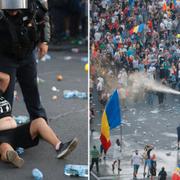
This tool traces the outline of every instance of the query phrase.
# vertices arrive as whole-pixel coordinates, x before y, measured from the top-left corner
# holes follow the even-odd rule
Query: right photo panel
[[[89,22],[90,24],[90,91],[90,107],[89,111],[90,119],[89,134],[90,138],[89,154],[90,176],[90,180],[110,180],[114,179],[121,180],[147,179],[156,180],[180,180],[180,20],[180,0],[90,0],[89,8],[90,12]]]

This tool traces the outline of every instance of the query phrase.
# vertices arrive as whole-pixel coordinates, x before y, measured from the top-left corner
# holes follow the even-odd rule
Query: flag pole
[[[121,149],[121,153],[122,151],[122,122],[121,120],[120,127],[120,135]],[[122,117],[121,104],[121,99],[119,99],[120,113],[120,117]],[[118,92],[118,96],[120,92],[117,90]]]
[[[120,135],[121,147],[121,153],[122,151],[122,143],[123,145],[122,140],[122,123],[120,126]]]

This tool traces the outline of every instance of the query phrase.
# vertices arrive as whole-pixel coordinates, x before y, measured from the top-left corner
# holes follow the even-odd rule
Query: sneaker
[[[19,168],[21,168],[23,166],[24,162],[24,160],[18,156],[17,152],[13,151],[14,150],[10,150],[6,152],[7,160],[15,166]]]
[[[78,143],[78,139],[76,138],[75,138],[70,141],[65,143],[61,143],[59,149],[57,151],[57,158],[60,158],[58,159],[65,157],[66,156],[73,151],[76,147]]]

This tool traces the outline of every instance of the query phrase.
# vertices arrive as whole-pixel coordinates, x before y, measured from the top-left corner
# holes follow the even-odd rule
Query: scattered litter
[[[161,134],[168,137],[177,138],[177,134],[173,133],[168,133],[166,132]]]
[[[53,97],[52,95],[52,100],[57,100],[58,98],[58,96],[54,95]]]
[[[71,56],[68,56],[64,57],[64,61],[65,59],[67,61],[72,59],[72,57]]]
[[[74,98],[86,99],[87,97],[87,93],[85,92],[80,92],[76,90],[71,91],[73,90],[64,90],[63,93],[65,99]]]
[[[83,177],[88,177],[88,166],[86,165],[77,165],[67,164],[69,165],[65,165],[64,172],[64,174],[68,176]]]
[[[50,89],[55,92],[58,92],[61,91],[54,86]]]
[[[144,139],[144,142],[149,142],[149,139]]]
[[[32,175],[34,178],[34,180],[42,180],[43,179],[43,175],[41,171],[38,169],[36,168],[32,170]]]
[[[81,60],[82,62],[86,62],[87,64],[88,60],[88,57],[82,57]]]
[[[24,124],[28,122],[29,122],[29,117],[20,115],[21,116],[15,116],[14,118],[17,124]]]
[[[140,141],[136,142],[141,145],[144,145],[144,142]]]
[[[158,143],[160,141],[158,140],[154,140]]]
[[[140,122],[147,120],[145,119],[147,118],[141,117],[143,118],[138,118],[137,121]]]
[[[20,147],[19,146],[16,150],[16,152],[19,154],[17,155],[22,155],[24,152],[24,148]]]
[[[122,121],[122,125],[127,125],[129,128],[131,125],[132,124],[125,121]]]
[[[143,134],[144,135],[148,134],[144,131]]]
[[[77,48],[72,48],[72,52],[77,53],[79,52],[79,49]]]
[[[131,112],[136,111],[136,109],[135,108],[131,108],[130,111]]]
[[[46,81],[38,77],[37,78],[37,83],[40,84],[45,82]]]
[[[57,81],[62,81],[63,80],[63,76],[60,74],[59,73],[56,77]]]
[[[171,109],[164,109],[164,111],[169,112],[174,110],[170,108]]]
[[[159,111],[160,110],[156,109],[150,112],[154,114],[159,113]]]
[[[175,102],[179,102],[179,99],[174,99]]]

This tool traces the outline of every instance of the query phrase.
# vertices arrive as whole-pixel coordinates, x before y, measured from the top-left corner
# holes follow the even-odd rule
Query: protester
[[[156,160],[157,162],[156,156],[154,153],[151,158],[150,172],[151,174],[151,180],[154,180],[154,178],[156,175],[156,167],[157,169],[156,165],[157,167]]]
[[[142,157],[139,155],[138,150],[136,150],[131,159],[131,164],[132,164],[134,169],[133,172],[133,177],[136,178],[138,173],[138,170],[142,162]]]
[[[115,143],[113,148],[114,148],[113,156],[113,160],[114,160],[112,164],[112,170],[114,175],[115,171],[114,173],[116,165],[117,162],[117,171],[119,176],[120,172],[121,171],[122,171],[121,167],[122,153],[121,148],[121,144],[119,139],[116,139],[116,143]]]
[[[180,165],[178,165],[172,174],[172,180],[179,180],[180,178]]]
[[[54,132],[43,118],[38,118],[33,120],[28,123],[19,126],[18,127],[16,122],[12,117],[12,109],[10,103],[3,97],[1,92],[0,97],[0,154],[1,160],[7,162],[11,163],[16,167],[20,168],[24,165],[24,160],[18,156],[17,152],[15,150],[19,147],[25,148],[25,149],[38,145],[40,137],[53,146],[53,147],[57,153],[57,158],[62,158],[66,156],[72,151],[75,149],[78,143],[78,139],[74,138],[70,141],[64,143],[58,138]]]
[[[162,168],[158,175],[158,180],[167,180],[167,174],[164,167],[162,167]]]
[[[91,157],[91,161],[90,170],[91,172],[95,162],[96,166],[96,172],[99,173],[99,160],[100,154],[95,145],[94,144],[93,148],[90,153]]]
[[[100,160],[103,160],[101,159],[106,160],[106,151],[104,149],[102,143],[100,146]]]
[[[146,175],[146,173],[148,178],[150,175],[151,160],[151,152],[153,149],[154,148],[153,145],[147,144],[144,149],[143,158],[145,159],[144,170],[143,176],[145,177]],[[146,166],[148,170],[147,170],[147,174],[146,172]]]

